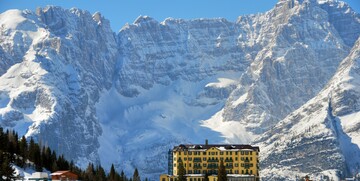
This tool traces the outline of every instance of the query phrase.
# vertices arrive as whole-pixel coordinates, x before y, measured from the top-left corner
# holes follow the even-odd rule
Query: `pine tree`
[[[104,170],[101,166],[100,164],[98,167],[97,165],[96,174],[96,180],[99,181],[106,181],[106,174]]]
[[[186,171],[184,167],[182,162],[179,162],[178,169],[178,181],[186,181],[186,175],[185,177]]]
[[[9,155],[0,150],[0,180],[9,181],[13,179],[14,178],[15,170],[11,165],[10,158],[9,160]]]
[[[22,158],[18,161],[18,163],[20,167],[24,167],[27,159],[28,159],[28,146],[25,136],[22,136],[22,137],[19,143],[19,154]]]
[[[44,152],[43,150],[42,156],[43,154],[42,158],[43,156],[43,165],[47,170],[51,170],[52,168],[52,160],[51,156],[52,158],[51,150],[48,146],[45,150]]]
[[[224,165],[223,160],[221,160],[218,170],[218,174],[217,178],[218,176],[218,181],[227,181],[227,177],[226,170]]]
[[[59,170],[59,168],[57,164],[57,155],[55,151],[52,151],[51,156],[50,163],[51,161],[50,165],[51,163],[51,171],[54,172]]]
[[[35,170],[39,172],[42,172],[43,171],[42,167],[41,154],[40,148],[38,144],[35,144],[33,154],[34,158],[33,156],[34,161],[33,159],[35,166]]]
[[[0,127],[0,145],[2,145],[2,146],[1,148],[0,146],[0,150],[5,151],[6,151],[4,147],[3,146],[6,145],[7,145],[5,138],[5,133],[4,135],[3,129],[4,128]]]
[[[141,181],[138,171],[138,170],[136,167],[133,175],[133,181]]]
[[[120,181],[126,181],[127,179],[124,173],[124,171],[122,171],[120,177]]]
[[[85,172],[85,180],[89,180],[90,181],[95,180],[95,171],[94,167],[92,163],[89,163]]]
[[[113,164],[112,163],[109,175],[109,180],[111,181],[115,181],[116,179],[116,172]]]

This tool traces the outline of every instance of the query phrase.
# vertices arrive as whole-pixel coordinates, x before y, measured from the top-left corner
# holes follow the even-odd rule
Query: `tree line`
[[[109,173],[106,173],[101,165],[95,165],[90,162],[85,170],[75,165],[73,161],[69,161],[62,155],[57,155],[56,151],[51,149],[47,146],[42,146],[34,141],[35,140],[31,137],[29,141],[25,136],[19,137],[17,132],[8,130],[4,131],[5,130],[0,126],[0,180],[10,181],[19,178],[19,176],[15,174],[14,164],[24,169],[30,167],[34,169],[38,172],[42,172],[45,168],[48,172],[53,172],[61,170],[69,170],[79,176],[79,180],[96,181],[140,181],[140,176],[137,167],[134,171],[133,177],[127,177],[124,172],[118,173],[112,163],[112,165]]]

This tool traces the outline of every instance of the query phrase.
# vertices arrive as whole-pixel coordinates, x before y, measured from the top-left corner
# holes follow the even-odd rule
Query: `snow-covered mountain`
[[[358,146],[360,144],[359,129],[359,123],[360,119],[359,115],[360,79],[360,37],[351,52],[341,63],[336,73],[326,86],[318,95],[296,110],[259,138],[256,142],[262,145],[263,154],[262,158],[263,172],[267,176],[271,178],[282,177],[287,177],[276,173],[282,173],[287,174],[292,172],[292,176],[308,173],[313,173],[331,170],[328,174],[333,175],[352,175],[356,174],[360,161],[360,150]]]
[[[69,10],[51,6],[35,11],[8,10],[0,15],[0,125],[30,136],[75,160],[79,165],[86,166],[89,161],[102,164],[106,169],[111,163],[131,174],[136,166],[144,176],[151,176],[156,180],[158,174],[166,172],[167,163],[166,152],[176,144],[185,142],[200,143],[207,139],[211,142],[254,143],[261,145],[263,174],[268,178],[289,178],[288,172],[295,169],[299,175],[310,173],[335,177],[336,173],[350,174],[360,159],[349,159],[350,152],[357,153],[357,129],[359,122],[356,117],[359,107],[357,100],[357,54],[359,50],[360,16],[345,3],[331,0],[280,0],[273,9],[262,14],[242,16],[235,22],[230,22],[225,19],[204,19],[186,20],[169,18],[161,22],[147,16],[140,16],[131,24],[127,24],[117,33],[112,32],[108,21],[98,13],[92,15],[85,11],[73,8]]]

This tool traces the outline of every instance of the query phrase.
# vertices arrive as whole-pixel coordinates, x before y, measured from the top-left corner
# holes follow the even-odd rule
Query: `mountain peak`
[[[140,15],[134,22],[133,24],[140,24],[153,23],[157,23],[159,22],[154,19],[148,16],[144,16]]]
[[[11,10],[5,11],[4,13],[0,14],[0,25],[6,28],[7,29],[16,29],[18,25],[25,21],[27,19],[24,16],[23,11],[17,10],[18,9],[13,9]]]

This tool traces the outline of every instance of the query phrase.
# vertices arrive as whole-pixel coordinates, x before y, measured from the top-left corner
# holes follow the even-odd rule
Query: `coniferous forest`
[[[0,180],[11,181],[11,180],[20,179],[20,176],[16,174],[14,166],[15,165],[24,169],[27,168],[31,168],[39,172],[47,171],[52,172],[63,170],[69,170],[79,176],[79,180],[94,181],[140,181],[140,176],[137,169],[134,170],[133,177],[127,177],[124,172],[118,173],[113,164],[108,174],[101,165],[94,165],[93,163],[89,163],[86,169],[83,170],[77,166],[71,161],[66,160],[63,155],[59,155],[53,150],[46,146],[42,146],[35,142],[33,138],[27,139],[23,135],[20,139],[16,131],[7,130],[5,131],[1,126],[0,129]]]

